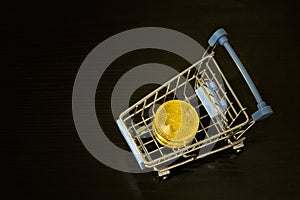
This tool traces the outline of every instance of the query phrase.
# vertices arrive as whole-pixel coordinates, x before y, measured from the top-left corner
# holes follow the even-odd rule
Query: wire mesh
[[[120,119],[125,126],[132,139],[135,143],[144,161],[146,167],[155,167],[171,161],[181,156],[188,154],[206,146],[213,145],[220,141],[228,139],[237,133],[241,134],[241,130],[248,122],[248,118],[247,114],[231,88],[223,73],[216,62],[213,58],[213,52],[193,65],[177,75],[136,103],[120,115]],[[181,148],[171,148],[160,144],[155,137],[151,127],[155,112],[158,107],[165,102],[174,99],[182,100],[191,104],[196,110],[200,119],[198,131],[193,141]],[[218,114],[216,117],[211,118],[203,104],[194,91],[200,87],[205,88],[207,82],[214,82],[218,88],[214,90],[216,96],[206,94]],[[217,95],[217,99],[224,99],[227,103],[227,107],[223,111],[216,99]]]

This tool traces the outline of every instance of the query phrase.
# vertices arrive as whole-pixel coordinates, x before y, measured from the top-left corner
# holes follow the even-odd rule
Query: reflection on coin
[[[152,127],[155,137],[159,143],[165,146],[172,147],[180,148],[192,141],[198,129],[199,122],[199,118],[197,112],[192,106],[192,105],[184,101],[178,100],[172,100],[164,103],[158,108],[155,114],[153,122]]]

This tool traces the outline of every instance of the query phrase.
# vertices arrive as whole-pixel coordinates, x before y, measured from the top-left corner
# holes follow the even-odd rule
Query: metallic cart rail
[[[213,34],[209,40],[209,47],[200,60],[174,77],[120,114],[117,123],[121,132],[132,151],[141,169],[150,168],[158,172],[159,176],[164,176],[170,173],[170,169],[228,148],[232,148],[238,151],[242,148],[244,139],[243,135],[255,122],[267,117],[273,113],[272,109],[264,102],[243,65],[228,42],[227,34],[224,29],[219,29]],[[183,100],[191,104],[196,110],[199,116],[199,127],[196,135],[192,142],[181,148],[171,148],[160,144],[155,137],[151,127],[152,121],[158,106],[169,100],[174,99]],[[223,45],[230,55],[239,69],[246,81],[257,102],[258,110],[252,114],[252,120],[248,115],[245,107],[243,107],[214,58],[214,54],[213,50],[218,44]]]

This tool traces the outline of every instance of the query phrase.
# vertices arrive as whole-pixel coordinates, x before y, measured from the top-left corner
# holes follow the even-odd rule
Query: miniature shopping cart
[[[243,135],[255,122],[265,118],[273,113],[272,109],[263,101],[249,75],[228,41],[227,34],[224,29],[218,29],[211,37],[208,41],[209,46],[203,55],[202,59],[180,73],[140,100],[122,113],[120,115],[117,123],[121,132],[129,146],[142,170],[151,169],[158,172],[159,177],[163,177],[169,174],[171,169],[217,152],[230,148],[238,152],[243,148],[245,138]],[[151,126],[157,107],[165,102],[174,99],[182,100],[191,104],[195,109],[199,116],[199,128],[192,142],[180,148],[174,148],[162,145],[157,141]],[[224,46],[242,74],[246,81],[257,102],[258,110],[249,118],[245,107],[243,107],[214,58],[214,48],[219,44]]]

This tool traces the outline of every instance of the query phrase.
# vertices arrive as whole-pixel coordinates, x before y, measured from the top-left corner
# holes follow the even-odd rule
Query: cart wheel
[[[159,182],[163,182],[169,178],[169,176],[163,176],[159,178]]]
[[[236,154],[240,154],[241,153],[244,146],[244,143],[242,142],[239,143],[233,146],[234,153]]]
[[[152,180],[159,182],[160,183],[164,182],[171,177],[166,175],[166,176],[159,177],[156,173],[154,176],[154,179]]]
[[[169,178],[170,176],[170,170],[161,170],[163,171],[158,171],[157,173],[157,177],[160,182],[162,182]]]
[[[235,149],[234,152],[236,154],[240,154],[242,152],[242,148],[238,148],[240,149]]]

